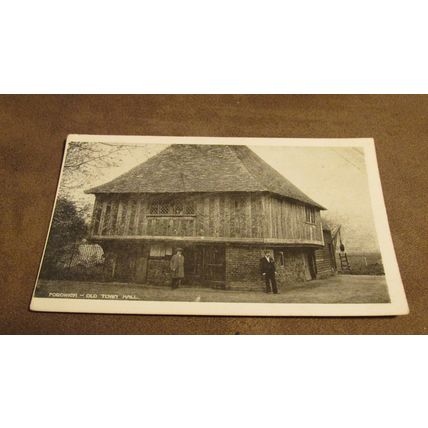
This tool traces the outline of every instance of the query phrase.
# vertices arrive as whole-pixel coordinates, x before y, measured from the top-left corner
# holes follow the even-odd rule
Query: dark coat
[[[173,255],[170,262],[170,266],[172,273],[172,278],[184,278],[184,257],[185,256],[176,254],[174,255]]]
[[[260,261],[260,268],[261,274],[271,275],[275,273],[276,272],[275,263],[274,261],[270,256],[269,261],[265,258],[267,257],[262,257]]]

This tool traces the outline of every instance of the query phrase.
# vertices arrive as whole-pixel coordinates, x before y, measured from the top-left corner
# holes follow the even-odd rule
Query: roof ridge
[[[246,152],[255,160],[263,165],[263,167],[269,170],[274,174],[276,179],[281,180],[287,182],[291,186],[307,200],[300,199],[297,195],[293,196],[292,195],[286,196],[274,191],[268,185],[263,182],[261,182],[259,178],[254,176],[254,174],[250,173],[253,178],[265,188],[268,192],[276,194],[280,194],[284,197],[302,202],[307,204],[314,205],[322,209],[326,209],[311,198],[293,183],[268,163],[256,153],[249,147],[244,145],[238,145],[235,147],[241,147],[245,148]],[[246,165],[244,160],[240,158],[239,153],[237,156],[241,163],[248,169]]]
[[[233,153],[234,157],[238,160],[240,164],[257,183],[261,184],[265,191],[268,191],[267,187],[263,184],[265,183],[260,183],[260,180],[251,172],[247,166],[232,147],[238,147],[236,146],[243,147],[241,146],[245,147],[247,146],[239,145],[227,145],[229,151]]]

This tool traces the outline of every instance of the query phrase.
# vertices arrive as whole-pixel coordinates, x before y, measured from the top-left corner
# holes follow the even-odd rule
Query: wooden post
[[[141,204],[141,198],[139,197],[136,201],[135,212],[135,216],[134,220],[133,229],[134,235],[138,235],[139,233],[139,223]]]
[[[204,233],[203,231],[204,236],[209,236],[209,197],[207,196],[205,196],[203,200],[203,225]]]
[[[231,237],[230,224],[230,196],[225,194],[224,199],[224,237]]]
[[[110,216],[111,217],[110,224],[109,234],[114,235],[118,233],[116,233],[117,229],[118,213],[118,208],[119,202],[117,199],[113,199],[111,203],[111,207]]]
[[[271,201],[271,207],[272,227],[272,238],[276,238],[278,237],[277,232],[278,225],[277,224],[278,215],[277,208],[277,201],[276,199],[271,197],[270,199]]]
[[[208,203],[209,209],[209,226],[207,235],[210,236],[214,237],[215,235],[215,224],[214,215],[215,205],[215,201],[213,196],[210,196],[209,201],[209,205]]]
[[[248,194],[246,198],[246,215],[245,213],[246,221],[245,219],[246,227],[246,234],[245,236],[249,238],[252,237],[252,205],[251,194]]]
[[[267,196],[266,198],[267,208],[268,227],[268,232],[267,230],[268,236],[269,238],[273,238],[272,221],[272,205],[271,196]]]
[[[91,235],[95,235],[96,233],[95,228],[97,213],[98,208],[100,204],[100,203],[96,194],[95,196],[95,200],[92,215],[91,225],[90,227]]]
[[[219,236],[224,237],[225,235],[225,196],[221,194],[219,201]]]
[[[108,218],[106,222],[106,233],[104,234],[110,235],[112,231],[112,221],[113,217],[112,215],[113,207],[113,203],[114,203],[113,199],[110,199],[109,203],[108,201],[109,207],[108,209],[107,207],[108,213]]]
[[[147,216],[149,208],[149,202],[147,199],[143,199],[141,205],[142,213],[142,215],[140,211],[140,226],[141,230],[140,231],[140,235],[146,235],[147,233],[147,226],[148,220]]]
[[[262,211],[261,220],[262,234],[262,238],[267,238],[268,236],[268,223],[267,208],[266,199],[265,195],[261,195],[261,207]]]
[[[278,213],[278,218],[279,216],[278,223],[279,224],[278,231],[278,238],[282,238],[284,237],[283,222],[283,200],[279,200]]]
[[[213,236],[218,237],[220,236],[220,198],[217,194],[214,198],[214,204],[213,209],[214,207],[213,218],[213,226],[214,231]]]
[[[121,235],[123,234],[122,221],[123,203],[120,199],[118,206],[116,222],[116,235]]]
[[[101,235],[103,234],[105,217],[106,209],[107,205],[107,201],[104,200],[102,203],[102,209],[99,226],[98,227],[98,234]]]
[[[125,206],[126,211],[125,214],[125,219],[124,228],[122,232],[123,235],[127,235],[129,230],[129,226],[130,222],[131,212],[132,198],[129,198],[129,199],[126,205]]]

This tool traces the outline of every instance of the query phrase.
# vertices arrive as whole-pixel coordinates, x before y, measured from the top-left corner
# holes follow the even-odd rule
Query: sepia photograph
[[[46,311],[152,313],[232,315],[370,315],[407,314],[407,306],[388,227],[377,168],[373,139],[290,139],[84,136],[72,135],[67,138],[60,180],[49,232],[30,309]]]
[[[277,428],[386,428],[423,426],[426,416],[428,305],[428,167],[428,57],[426,52],[428,2],[255,1],[177,2],[132,1],[116,2],[27,2],[6,0],[2,5],[2,55],[0,103],[0,283],[1,397],[0,428],[132,428],[142,425],[152,428]]]

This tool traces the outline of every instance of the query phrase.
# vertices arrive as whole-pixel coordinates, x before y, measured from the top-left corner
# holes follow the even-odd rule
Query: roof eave
[[[266,190],[252,191],[254,190],[244,191],[231,191],[215,192],[209,191],[205,192],[197,191],[170,192],[123,192],[119,192],[111,190],[103,190],[98,186],[85,190],[84,193],[87,194],[128,194],[132,193],[139,194],[153,194],[174,193],[178,194],[187,193],[259,193],[272,194],[278,196],[282,198],[291,200],[301,204],[308,205],[312,206],[321,210],[326,210],[328,209],[319,204],[315,202],[311,202],[305,201],[288,196],[278,193],[273,192]]]
[[[308,205],[312,206],[321,210],[328,210],[328,209],[319,204],[314,201],[313,202],[305,201],[278,193],[269,191],[267,191],[264,193],[272,194],[280,197],[286,199],[291,200],[300,204]]]

